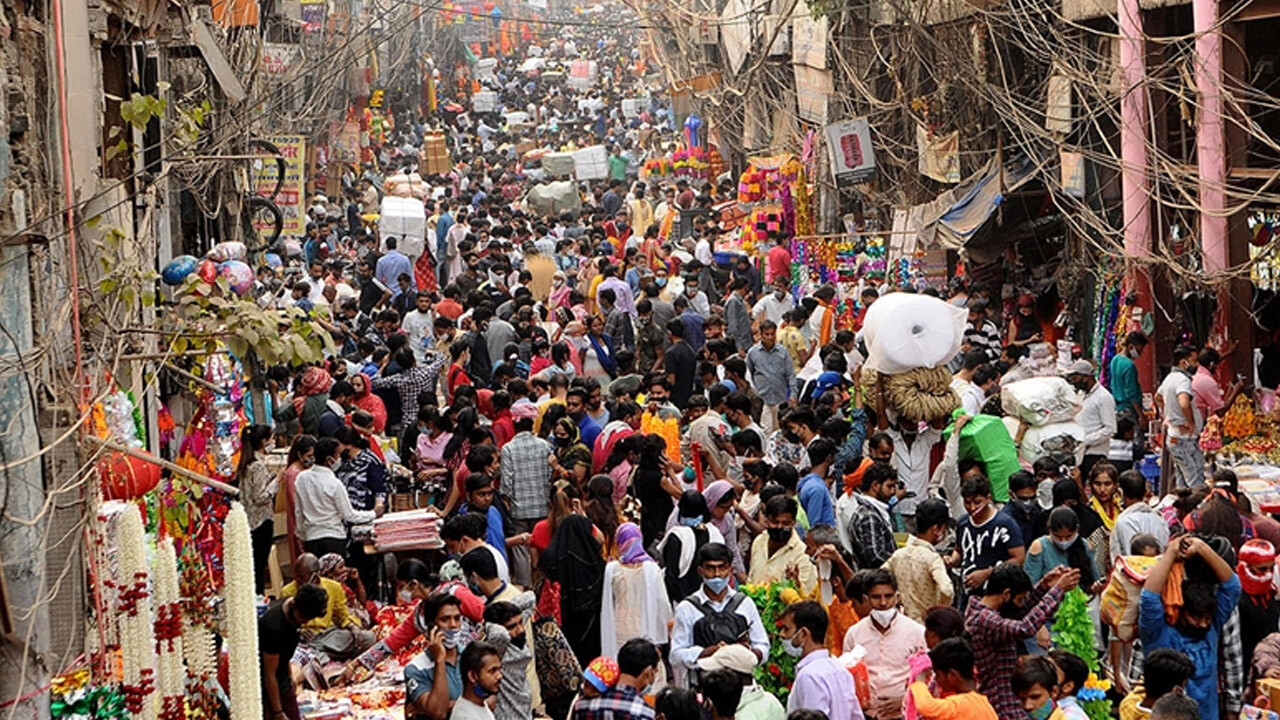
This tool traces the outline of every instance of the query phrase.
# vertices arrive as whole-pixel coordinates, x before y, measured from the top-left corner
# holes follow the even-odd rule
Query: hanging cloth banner
[[[1082,200],[1085,196],[1086,185],[1084,171],[1084,161],[1081,153],[1060,150],[1061,180],[1062,189],[1065,194]]]
[[[958,183],[960,179],[960,172],[958,150],[960,132],[956,131],[942,136],[931,136],[924,124],[917,124],[918,169],[921,174],[942,183]]]
[[[809,5],[802,0],[798,4],[792,20],[792,63],[822,70],[827,68],[827,45],[829,33],[829,22],[825,16],[814,17]]]

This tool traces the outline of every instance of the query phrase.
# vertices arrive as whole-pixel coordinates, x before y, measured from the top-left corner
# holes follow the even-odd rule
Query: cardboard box
[[[419,166],[424,173],[435,174],[448,173],[452,166],[445,140],[444,134],[440,132],[426,134],[419,158]]]

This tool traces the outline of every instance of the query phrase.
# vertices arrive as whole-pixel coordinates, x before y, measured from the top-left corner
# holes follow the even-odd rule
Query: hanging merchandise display
[[[183,629],[177,557],[172,539],[166,538],[157,543],[155,568],[153,582],[155,618],[154,631],[157,652],[156,679],[159,707],[158,720],[184,720],[186,716],[185,698],[186,694],[186,671],[183,664],[182,635]]]
[[[158,702],[155,697],[156,684],[156,654],[146,542],[141,514],[135,504],[128,504],[114,515],[116,571],[113,582],[116,593],[116,602],[113,608],[118,617],[122,683],[125,707],[137,720],[155,720]]]
[[[227,516],[224,534],[224,554],[226,565],[225,601],[226,605],[226,639],[228,648],[229,688],[232,720],[253,720],[259,716],[262,705],[259,665],[259,652],[252,549],[247,516],[242,505],[236,501]]]

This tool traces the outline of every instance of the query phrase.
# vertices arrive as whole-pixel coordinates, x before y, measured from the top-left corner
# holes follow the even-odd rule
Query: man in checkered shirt
[[[617,660],[619,675],[615,685],[594,698],[581,697],[573,710],[572,720],[654,720],[655,711],[646,704],[640,693],[656,678],[659,662],[659,655],[655,646],[645,638],[633,638],[625,643],[618,651]]]
[[[972,639],[976,667],[981,668],[979,691],[989,699],[1000,720],[1026,720],[1027,714],[1011,687],[1011,677],[1016,665],[1019,647],[1051,619],[1065,592],[1078,585],[1080,571],[1058,567],[1047,573],[1036,588],[1020,565],[1005,562],[996,566],[986,583],[983,595],[970,597],[964,623]],[[1011,618],[1020,614],[1022,619]]]
[[[412,350],[406,347],[396,352],[395,361],[404,370],[396,375],[375,377],[372,381],[373,390],[392,389],[397,391],[401,402],[402,422],[412,423],[417,416],[419,404],[418,398],[420,393],[429,390],[434,395],[439,371],[445,362],[445,355],[428,350],[423,364],[418,364]]]

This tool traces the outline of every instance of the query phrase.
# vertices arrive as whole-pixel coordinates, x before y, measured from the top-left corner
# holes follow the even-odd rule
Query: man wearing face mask
[[[784,315],[795,307],[794,301],[789,291],[789,277],[779,276],[772,281],[772,288],[770,292],[755,303],[752,312],[752,318],[758,323],[764,320],[769,320],[776,326],[782,326],[784,322]]]
[[[497,601],[486,606],[484,617],[486,624],[486,640],[497,648],[501,654],[503,676],[498,689],[496,703],[493,710],[496,720],[529,720],[532,716],[532,709],[537,703],[530,689],[528,675],[533,665],[533,647],[527,636],[523,610],[513,602]]]
[[[848,529],[850,544],[861,568],[879,568],[891,557],[897,548],[890,519],[891,507],[896,502],[898,485],[897,472],[887,463],[880,462],[872,464],[861,473],[860,492],[852,496],[856,504]]]
[[[638,316],[635,333],[636,354],[640,371],[646,373],[661,370],[663,355],[668,343],[668,334],[664,329],[665,325],[658,322],[657,315],[652,298],[646,298],[639,301],[636,306]]]
[[[1139,613],[1139,635],[1146,653],[1161,647],[1185,653],[1197,668],[1186,688],[1186,694],[1200,705],[1203,720],[1219,720],[1218,685],[1218,646],[1223,627],[1237,606],[1242,592],[1241,581],[1228,564],[1201,539],[1185,536],[1172,542],[1157,564],[1151,570],[1142,590]],[[1203,578],[1187,579],[1182,585],[1183,605],[1176,624],[1167,622],[1162,595],[1175,562],[1198,558],[1209,570],[1217,583],[1217,587]]]
[[[463,692],[463,679],[459,664],[460,655],[468,643],[462,629],[462,618],[459,600],[449,594],[437,593],[424,600],[420,614],[424,621],[430,624],[427,633],[427,647],[404,668],[406,687],[406,718],[426,718],[430,720],[445,720]]]
[[[485,599],[487,608],[497,605],[510,605],[531,610],[535,600],[532,592],[524,592],[499,577],[497,564],[493,555],[484,548],[475,548],[466,553],[459,562],[470,590],[475,594]],[[533,699],[530,708],[541,705],[540,689],[532,655],[518,669],[524,675],[523,690]],[[523,622],[512,626],[520,628],[519,632],[510,634],[517,651],[532,650],[534,636],[531,622]],[[508,667],[504,656],[504,670],[515,671],[516,667]],[[514,673],[509,680],[515,682]]]
[[[884,430],[892,441],[894,453],[893,463],[898,472],[901,486],[915,496],[902,500],[895,509],[903,516],[908,531],[914,531],[914,514],[916,504],[927,495],[930,479],[944,457],[944,447],[940,430],[928,425],[922,431],[919,420],[899,415],[896,419],[895,425]],[[890,414],[888,410],[881,415]]]
[[[893,720],[902,717],[902,702],[909,678],[909,657],[925,649],[924,626],[899,611],[898,581],[889,570],[878,569],[872,571],[867,583],[871,609],[869,616],[863,618],[847,631],[843,639],[843,648],[846,653],[861,645],[867,652],[864,661],[868,673],[870,696],[870,703],[866,709],[867,717],[879,720]]]
[[[1174,366],[1157,390],[1155,398],[1157,409],[1162,417],[1168,438],[1165,447],[1173,468],[1177,488],[1188,488],[1194,490],[1204,485],[1204,458],[1198,440],[1203,424],[1203,417],[1195,404],[1191,380],[1197,368],[1197,355],[1192,347],[1184,345],[1175,349],[1173,355]]]
[[[352,507],[346,487],[333,471],[341,461],[338,441],[332,438],[323,438],[315,446],[315,464],[298,475],[295,486],[298,533],[307,552],[320,556],[330,553],[336,553],[345,557],[348,535],[347,526],[372,522],[376,516],[373,511],[356,510]]]
[[[650,694],[660,666],[660,657],[654,644],[645,638],[633,638],[622,645],[617,654],[617,662],[619,673],[616,683],[597,697],[580,699],[572,714],[572,720],[652,720],[655,716],[654,710],[645,702],[644,696]]]
[[[766,532],[758,535],[752,543],[748,583],[768,583],[781,581],[793,576],[798,579],[798,588],[812,588],[817,581],[816,569],[806,553],[804,543],[795,531],[797,503],[795,499],[781,494],[769,499],[765,504],[764,511]]]
[[[1076,390],[1083,394],[1081,407],[1075,418],[1084,431],[1084,455],[1080,468],[1082,476],[1088,477],[1094,464],[1107,459],[1111,439],[1116,433],[1116,403],[1111,394],[1096,381],[1092,364],[1087,359],[1075,361],[1063,376]]]
[[[695,559],[703,583],[698,591],[681,601],[676,608],[671,639],[670,662],[677,667],[691,670],[696,668],[698,659],[709,657],[726,645],[739,643],[754,651],[758,663],[769,654],[770,643],[756,607],[751,599],[729,586],[732,564],[731,551],[722,543],[709,543],[698,549]]]
[[[449,716],[450,720],[495,720],[495,716],[490,707],[499,691],[504,676],[501,655],[497,648],[487,643],[478,642],[470,645],[463,651],[459,664],[464,686],[464,690],[454,705]]]
[[[825,645],[829,621],[826,612],[817,602],[805,601],[789,606],[781,619],[780,641],[788,654],[800,658],[795,667],[796,675],[788,700],[787,709],[789,714],[802,710],[818,710],[830,720],[861,720],[865,717],[856,695],[852,674],[831,657]]]
[[[983,679],[981,691],[988,699],[1001,720],[1026,720],[1026,714],[1020,701],[1013,693],[1011,682],[1019,651],[1026,639],[1031,637],[1049,621],[1067,591],[1077,586],[1080,572],[1059,567],[1048,572],[1034,588],[1026,572],[1018,565],[1006,562],[997,566],[991,574],[981,597],[970,597],[965,616],[965,626],[970,635],[977,667],[982,669]]]

